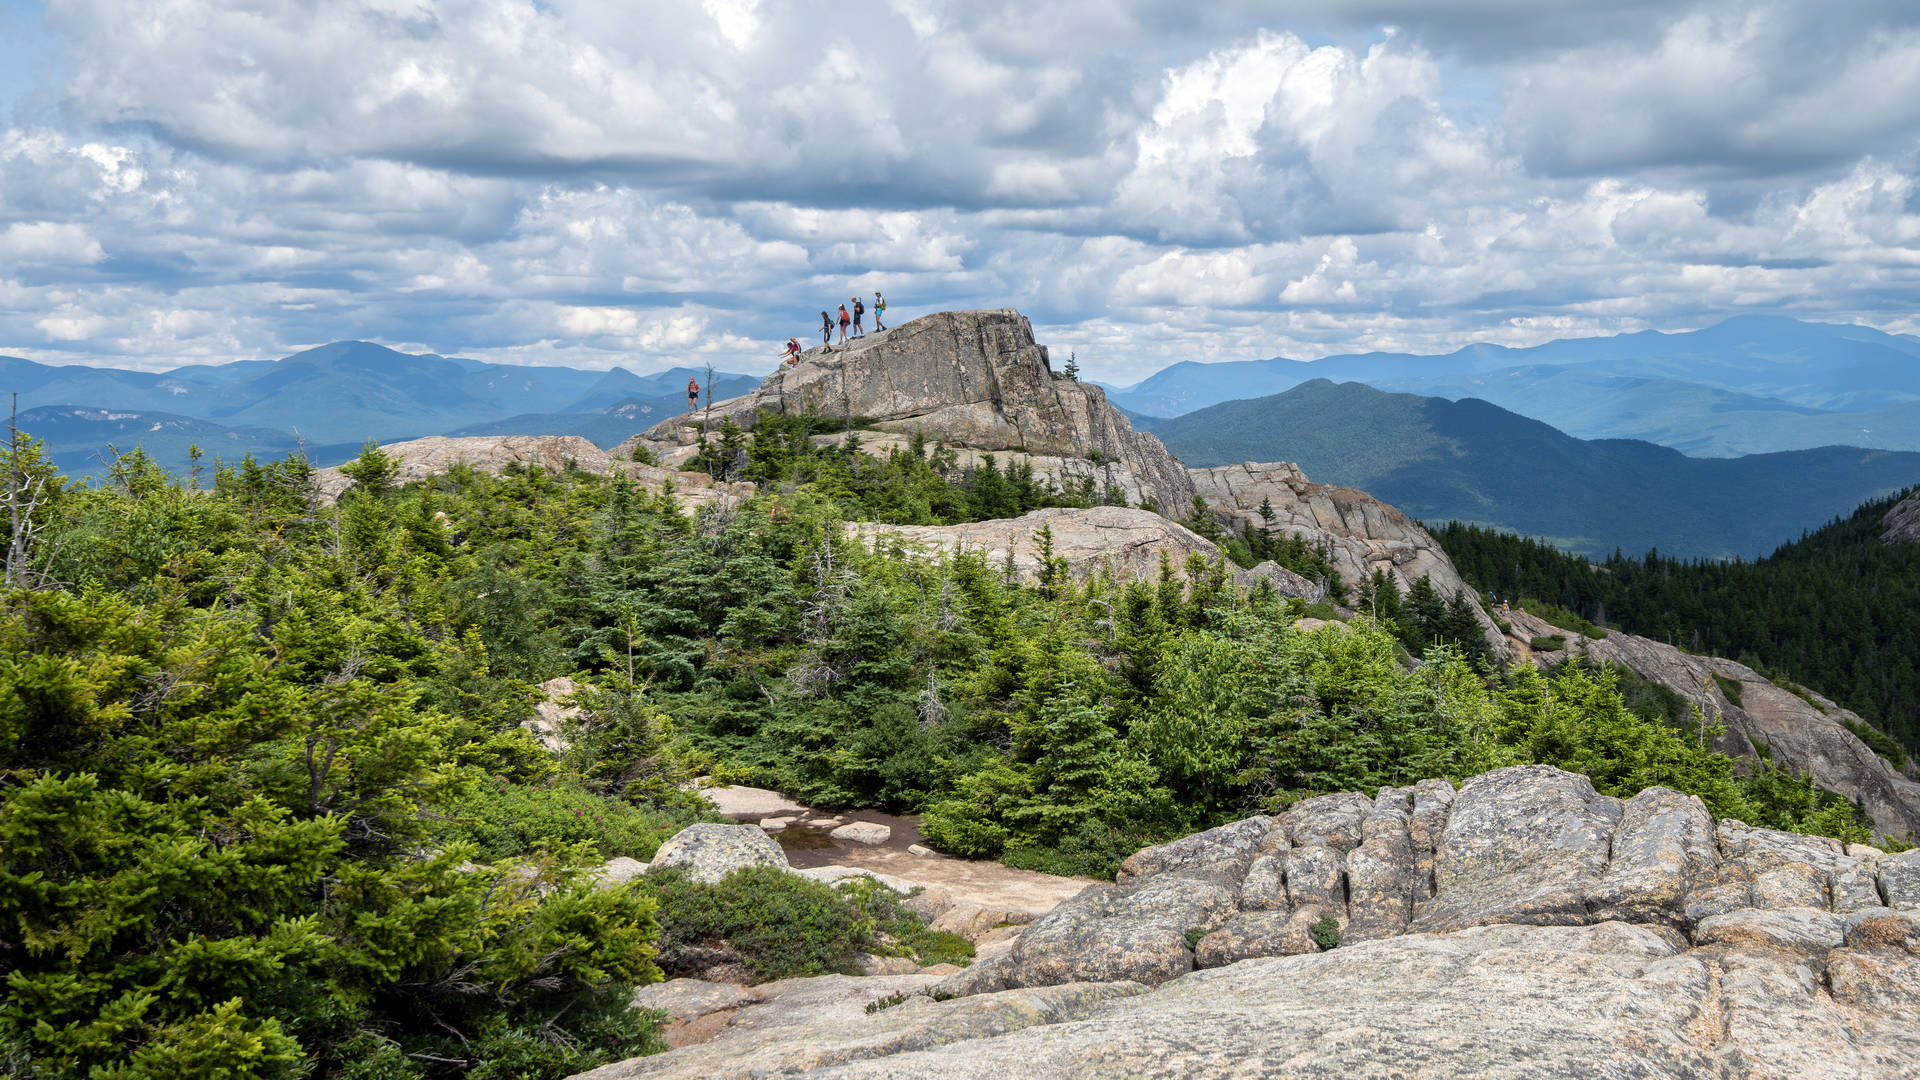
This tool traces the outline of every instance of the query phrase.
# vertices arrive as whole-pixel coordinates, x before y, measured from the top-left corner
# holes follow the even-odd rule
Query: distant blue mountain
[[[277,360],[190,366],[159,374],[79,365],[56,366],[0,356],[0,393],[19,391],[21,409],[55,406],[82,410],[165,415],[217,424],[223,440],[230,431],[253,432],[239,440],[267,438],[259,432],[270,431],[314,445],[351,445],[445,433],[522,416],[576,415],[591,418],[626,400],[680,396],[692,369],[678,368],[641,377],[621,368],[605,372],[556,367],[491,364],[467,358],[405,353],[367,342],[343,340]],[[754,377],[715,372],[716,389],[756,384]]]
[[[1285,359],[1214,364],[1180,363],[1108,396],[1118,405],[1147,415],[1175,416],[1224,401],[1265,396],[1319,377],[1453,399],[1475,397],[1541,420],[1581,438],[1640,438],[1702,456],[1730,456],[1844,443],[1882,449],[1920,449],[1920,338],[1849,325],[1808,323],[1784,317],[1747,316],[1698,331],[1670,334],[1649,331],[1603,338],[1567,339],[1521,350],[1482,344],[1439,356],[1382,353],[1336,356],[1306,363]]]
[[[1606,556],[1617,547],[1635,555],[1652,548],[1680,557],[1760,556],[1870,499],[1920,483],[1920,454],[1835,446],[1721,459],[1689,458],[1670,448],[1639,440],[1579,440],[1542,423],[1474,398],[1457,401],[1382,391],[1361,383],[1314,380],[1277,395],[1223,403],[1157,424],[1153,433],[1191,467],[1276,460],[1297,462],[1311,480],[1359,488],[1425,521],[1456,520],[1508,529],[1587,555]]]

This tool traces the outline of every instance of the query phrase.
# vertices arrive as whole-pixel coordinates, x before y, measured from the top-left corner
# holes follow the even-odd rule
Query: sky
[[[1514,345],[1643,329],[1681,330],[1756,311],[1920,333],[1920,5],[1906,0],[1349,0],[1182,1],[652,0],[644,4],[538,0],[0,0],[0,354],[147,369],[272,357],[343,338],[496,361],[652,371],[687,362],[752,373],[770,368],[789,334],[809,342],[823,307],[884,291],[892,324],[939,309],[1014,306],[1091,377],[1128,384],[1170,363],[1375,351],[1444,352],[1478,340]]]

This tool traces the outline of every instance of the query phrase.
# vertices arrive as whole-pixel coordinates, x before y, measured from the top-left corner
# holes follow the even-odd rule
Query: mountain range
[[[1688,457],[1675,450],[1640,440],[1583,440],[1476,398],[1452,401],[1317,379],[1276,395],[1215,405],[1156,425],[1153,432],[1190,467],[1273,460],[1295,461],[1314,481],[1355,487],[1430,523],[1451,520],[1502,528],[1548,541],[1566,550],[1603,558],[1617,548],[1636,554],[1652,549],[1677,557],[1756,557],[1872,499],[1906,488],[1920,478],[1920,454],[1838,446],[1721,459]]]
[[[1696,331],[1668,334],[1651,331],[1600,338],[1566,339],[1520,350],[1481,343],[1441,356],[1380,353],[1335,356],[1309,362],[1286,359],[1208,364],[1177,363],[1130,387],[1109,390],[1110,401],[1132,413],[1171,418],[1226,401],[1279,393],[1317,377],[1458,400],[1473,397],[1540,420],[1579,438],[1637,438],[1708,458],[1838,445],[1920,451],[1920,339],[1853,325],[1810,323],[1782,317],[1747,316]]]
[[[46,441],[57,465],[74,476],[97,473],[109,444],[124,451],[139,443],[157,461],[177,471],[187,467],[187,445],[199,445],[209,456],[276,455],[301,445],[324,464],[366,441],[389,441],[426,435],[508,433],[579,434],[609,446],[668,412],[684,408],[686,380],[708,381],[706,370],[680,367],[642,376],[620,367],[605,371],[495,364],[459,357],[405,353],[363,341],[340,341],[275,360],[184,367],[160,373],[77,365],[46,365],[15,357],[0,357],[0,391],[18,392],[24,430]],[[717,397],[734,396],[757,385],[758,378],[715,371],[712,388]]]

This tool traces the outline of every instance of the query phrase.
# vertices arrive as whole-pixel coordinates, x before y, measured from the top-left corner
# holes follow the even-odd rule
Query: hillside
[[[1315,380],[1273,397],[1227,403],[1158,424],[1153,431],[1192,466],[1276,460],[1296,461],[1315,480],[1361,488],[1425,521],[1470,521],[1544,538],[1563,548],[1599,557],[1618,549],[1637,553],[1652,549],[1684,557],[1758,556],[1869,499],[1906,487],[1920,476],[1920,454],[1832,447],[1728,459],[1695,459],[1655,444],[1631,440],[1583,441],[1485,402],[1386,393],[1363,385]]]
[[[1644,332],[1611,337],[1561,340],[1521,350],[1478,344],[1440,357],[1382,353],[1334,356],[1306,363],[1287,359],[1212,364],[1180,363],[1110,395],[1116,405],[1140,413],[1170,418],[1223,402],[1279,393],[1316,378],[1361,382],[1382,389],[1455,399],[1477,397],[1583,438],[1639,438],[1701,456],[1723,457],[1839,444],[1920,451],[1920,340],[1866,328],[1750,315],[1687,333]]]
[[[1753,666],[1823,692],[1893,735],[1909,751],[1920,755],[1920,638],[1913,613],[1920,604],[1920,544],[1884,542],[1889,519],[1904,503],[1894,496],[1869,503],[1756,561],[1692,562],[1648,555],[1610,557],[1596,567],[1586,561],[1522,537],[1450,525],[1434,530],[1465,579],[1504,598],[1537,597],[1592,620],[1672,643],[1694,652],[1742,659]]]

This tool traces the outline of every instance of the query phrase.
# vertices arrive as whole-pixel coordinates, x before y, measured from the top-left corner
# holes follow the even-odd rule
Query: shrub
[[[971,963],[974,947],[962,937],[931,929],[892,892],[869,878],[855,877],[830,886],[778,868],[757,866],[739,869],[715,884],[695,882],[678,867],[648,874],[640,885],[658,898],[662,948],[724,941],[743,957],[758,977],[769,980],[835,973],[858,974],[857,952],[913,956],[918,963]]]
[[[658,460],[648,447],[637,443],[631,455],[631,460],[638,464],[649,466],[658,466]]]
[[[1737,707],[1742,707],[1742,689],[1739,681],[1716,672],[1712,674],[1713,680],[1731,704]]]
[[[1566,638],[1561,635],[1552,635],[1550,636],[1535,636],[1530,639],[1530,647],[1536,651],[1557,651],[1565,648]]]
[[[1199,943],[1211,932],[1206,926],[1195,926],[1187,929],[1185,936],[1186,947],[1190,950],[1196,949]]]
[[[1569,610],[1558,605],[1532,598],[1524,598],[1516,606],[1560,629],[1598,640],[1606,638],[1607,631]]]
[[[625,856],[648,861],[663,841],[698,818],[694,811],[643,809],[617,799],[592,793],[577,786],[560,782],[525,785],[491,778],[447,807],[447,817],[437,832],[442,844],[466,840],[476,845],[478,858],[487,861],[514,858],[567,845],[587,844],[602,859]]]
[[[680,867],[648,873],[641,885],[657,897],[662,949],[724,940],[743,957],[758,977],[769,980],[834,973],[858,974],[855,954],[875,946],[875,924],[834,887],[771,866],[742,867],[713,884],[694,881]]]
[[[1318,947],[1323,951],[1333,949],[1340,944],[1340,929],[1337,920],[1331,916],[1324,916],[1310,926],[1309,932]]]
[[[1908,766],[1909,758],[1905,749],[1891,736],[1865,723],[1842,718],[1841,722],[1844,727],[1864,742],[1877,754],[1886,759],[1897,768],[1904,771]]]
[[[989,858],[1000,854],[1010,836],[1003,826],[975,815],[976,811],[968,802],[948,799],[926,809],[921,825],[923,835],[931,846],[949,854],[970,859]]]

